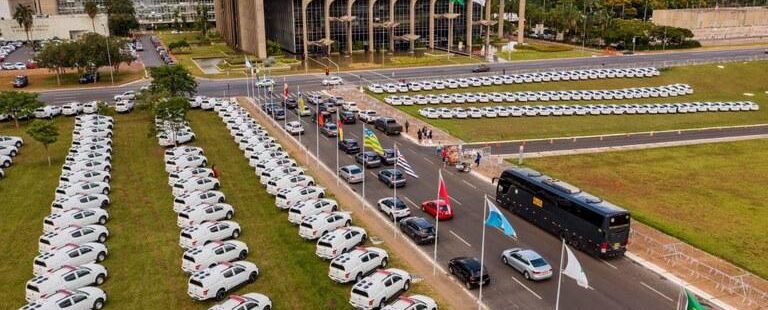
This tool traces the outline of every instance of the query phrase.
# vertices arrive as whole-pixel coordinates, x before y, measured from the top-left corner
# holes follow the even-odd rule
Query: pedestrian
[[[432,130],[430,129],[428,129],[427,133],[428,143],[431,145],[433,143],[432,138],[433,137],[432,134]]]
[[[404,124],[405,132],[408,133],[409,131],[409,125],[410,125],[408,120],[406,119],[405,123]]]
[[[478,153],[477,151],[475,161],[476,167],[479,167],[480,162],[482,157],[479,151]]]
[[[220,177],[220,172],[216,165],[212,165],[211,168],[211,169],[213,173],[213,177],[217,179],[221,178]]]
[[[422,140],[422,132],[420,131],[418,131],[417,134],[418,139],[418,143],[421,144]]]
[[[445,148],[443,148],[441,154],[443,164],[444,168],[447,164],[447,152]]]
[[[442,144],[441,144],[436,147],[436,156],[440,156],[442,151]]]

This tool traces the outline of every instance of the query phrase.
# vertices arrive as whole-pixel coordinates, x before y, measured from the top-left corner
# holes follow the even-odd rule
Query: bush
[[[516,45],[515,48],[522,50],[530,50],[540,52],[564,52],[573,50],[574,49],[570,46],[565,45],[549,44],[529,43],[525,45]]]

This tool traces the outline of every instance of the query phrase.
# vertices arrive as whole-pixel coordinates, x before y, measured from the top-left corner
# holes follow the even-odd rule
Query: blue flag
[[[489,212],[488,217],[485,222],[485,225],[496,228],[500,230],[508,237],[517,238],[516,232],[512,226],[499,209],[486,197],[486,202],[489,208]]]

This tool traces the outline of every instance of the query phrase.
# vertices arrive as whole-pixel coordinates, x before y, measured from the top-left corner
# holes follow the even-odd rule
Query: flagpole
[[[438,212],[436,210],[435,233],[435,238],[433,256],[433,275],[437,274],[436,273],[437,261],[437,249],[439,237],[439,221],[437,216]],[[441,168],[438,168],[439,176],[437,199],[435,200],[439,201],[440,195],[440,185],[443,179],[442,176],[441,172]],[[439,202],[436,204],[438,204],[437,208],[439,209]]]
[[[398,155],[398,151],[396,142],[393,144],[393,148],[395,153],[395,157],[394,170],[397,171]],[[397,187],[395,183],[393,183],[393,208],[396,207],[397,195]],[[393,224],[395,224],[393,227],[393,235],[395,236],[397,235],[395,227],[396,227],[395,220],[394,221],[395,217],[393,214]],[[394,173],[393,175],[393,180],[394,178]],[[404,174],[403,177],[405,178]]]
[[[337,127],[336,140],[336,180],[337,186],[338,186],[340,182],[339,173],[339,150],[338,146],[340,137],[340,133],[343,133],[343,128],[339,125],[343,125],[342,124],[340,117],[337,117],[336,123]]]
[[[562,239],[560,262],[558,280],[556,303],[556,305],[555,310],[559,310],[559,305],[561,286],[562,272],[562,268],[564,257],[563,258],[565,246],[565,239]]]
[[[677,302],[675,310],[679,310],[680,309],[681,301],[681,295],[685,294],[684,293],[684,289],[681,285],[680,288],[680,292],[677,297]]]
[[[318,111],[316,119],[316,155],[318,160],[316,162],[316,166],[320,167],[319,166],[319,162],[320,158],[319,153],[319,129],[320,123],[319,121],[321,116],[320,113],[321,113],[318,108]]]
[[[482,308],[483,279],[484,269],[484,251],[485,243],[486,227],[485,222],[487,217],[488,201],[487,195],[484,195],[483,217],[481,218],[482,228],[481,254],[480,280],[478,302],[478,310]]]
[[[365,188],[366,176],[365,172],[366,168],[366,166],[363,162],[362,169],[363,173],[362,184],[362,196],[364,201],[365,201]],[[363,154],[365,151],[365,142],[364,144],[365,138],[365,124],[363,121],[362,128],[362,141],[360,141],[361,151]],[[364,206],[364,210],[367,211],[368,209],[364,202],[363,206]]]

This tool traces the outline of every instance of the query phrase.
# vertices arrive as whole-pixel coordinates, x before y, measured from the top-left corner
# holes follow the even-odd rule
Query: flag
[[[378,139],[375,135],[372,130],[368,128],[364,128],[364,147],[370,148],[372,150],[376,153],[380,155],[383,155],[383,148],[380,143]]]
[[[457,4],[461,6],[464,6],[465,5],[464,0],[450,0],[452,3]]]
[[[317,122],[319,127],[323,127],[325,123],[325,119],[323,113],[321,112],[319,112],[317,118]]]
[[[441,173],[439,175],[438,197],[438,198],[444,201],[445,203],[449,205],[451,204],[451,200],[449,194],[448,194],[446,186]]]
[[[396,166],[398,166],[402,168],[405,173],[415,178],[418,178],[418,176],[413,170],[401,152],[396,148],[395,147],[396,162]]]
[[[705,309],[698,301],[694,294],[693,294],[685,288],[684,291],[686,296],[686,300],[684,310],[705,310]]]
[[[299,113],[302,113],[305,109],[305,105],[303,96],[300,94],[297,96],[299,97],[298,100]]]
[[[485,225],[496,228],[502,231],[506,237],[516,238],[517,236],[516,232],[512,226],[497,207],[486,197],[486,202],[489,208],[489,212],[488,217],[485,222]]]
[[[589,287],[587,278],[581,266],[576,257],[568,247],[568,246],[563,243],[563,247],[565,248],[567,255],[567,264],[564,270],[563,269],[561,273],[576,280],[578,285],[585,288]]]
[[[342,121],[339,119],[337,119],[337,130],[338,134],[337,135],[339,140],[343,140],[343,134]]]
[[[287,99],[289,94],[288,85],[287,83],[284,83],[284,99]]]
[[[245,64],[246,68],[253,70],[251,69],[253,69],[253,65],[252,64],[249,60],[247,56],[243,56],[245,57]]]

